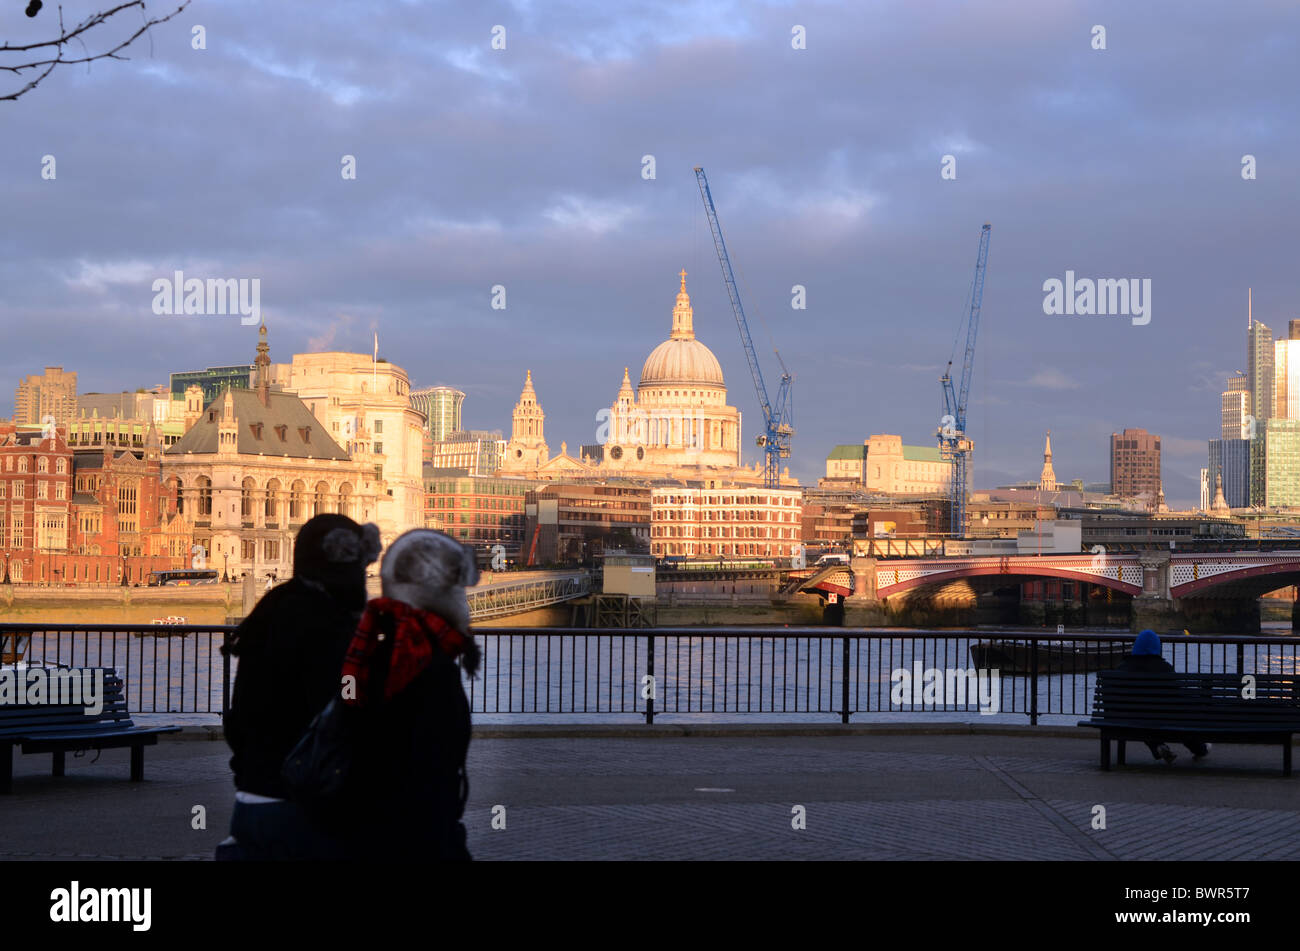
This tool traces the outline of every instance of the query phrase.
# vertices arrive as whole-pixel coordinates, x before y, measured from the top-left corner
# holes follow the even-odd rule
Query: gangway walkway
[[[489,619],[515,615],[587,595],[592,592],[592,580],[590,572],[583,570],[534,572],[501,576],[488,583],[474,587],[467,592],[471,620],[478,622]]]

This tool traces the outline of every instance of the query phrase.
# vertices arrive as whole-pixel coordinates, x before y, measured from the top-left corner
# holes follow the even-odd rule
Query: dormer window
[[[283,424],[275,426],[275,432],[282,443],[287,440],[287,426]]]
[[[263,423],[259,422],[250,424],[250,428],[254,437],[259,440],[262,440],[263,427]]]
[[[304,443],[310,443],[310,438],[311,426],[299,427],[299,433],[301,438]]]

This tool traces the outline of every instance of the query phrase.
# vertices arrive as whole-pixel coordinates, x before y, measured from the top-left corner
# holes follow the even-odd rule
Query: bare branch
[[[139,8],[144,18],[146,7],[145,0],[128,0],[111,8],[94,13],[70,30],[64,27],[62,5],[59,6],[59,32],[56,38],[28,44],[0,44],[0,72],[9,72],[17,75],[26,70],[39,70],[38,74],[23,87],[8,94],[0,94],[0,101],[12,101],[30,91],[51,73],[56,66],[88,63],[101,59],[128,60],[120,53],[156,25],[169,21],[183,11],[191,1],[185,0],[174,10],[166,15],[146,18],[128,38],[109,49],[72,58],[65,57],[63,47],[76,40],[86,51],[83,35],[106,23],[117,14],[132,8]],[[52,58],[34,58],[18,63],[5,63],[2,58],[7,54],[27,53],[52,48],[56,51]]]

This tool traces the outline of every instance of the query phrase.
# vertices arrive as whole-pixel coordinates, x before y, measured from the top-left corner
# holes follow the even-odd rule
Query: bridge
[[[902,611],[925,613],[925,608],[978,607],[981,598],[990,604],[1000,596],[1005,605],[1009,590],[1042,578],[1076,582],[1071,598],[1085,607],[1090,600],[1103,603],[1112,614],[1127,607],[1135,631],[1145,627],[1226,633],[1258,633],[1260,616],[1257,598],[1268,592],[1300,583],[1300,551],[1177,552],[1160,550],[1117,554],[1005,555],[889,559],[854,557],[850,565],[791,573],[790,589],[844,598],[849,623],[885,623]]]
[[[468,590],[467,595],[471,619],[476,622],[519,614],[586,595],[592,591],[592,579],[590,573],[584,570],[510,573],[495,575],[492,580]]]

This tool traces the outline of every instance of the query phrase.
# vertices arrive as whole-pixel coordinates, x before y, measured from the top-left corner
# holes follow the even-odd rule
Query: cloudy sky
[[[31,93],[0,106],[0,416],[10,413],[17,379],[50,364],[78,370],[83,392],[156,385],[176,370],[251,361],[257,332],[234,317],[154,315],[152,281],[181,269],[188,277],[259,278],[274,360],[308,349],[372,350],[405,367],[416,385],[447,383],[466,390],[465,425],[506,430],[526,369],[532,368],[552,450],[594,441],[598,412],[668,333],[679,268],[687,268],[698,336],[717,354],[751,435],[761,418],[691,168],[706,168],[770,388],[778,379],[774,345],[796,377],[793,475],[815,481],[832,446],[884,431],[930,446],[942,411],[938,378],[954,349],[983,221],[994,224],[970,411],[978,488],[1038,476],[1044,431],[1051,429],[1058,477],[1106,481],[1110,432],[1139,426],[1164,436],[1166,495],[1192,503],[1227,373],[1244,368],[1247,287],[1254,287],[1254,316],[1277,328],[1300,313],[1299,6],[1290,0],[1231,3],[917,2],[283,2],[197,1],[132,48],[130,61],[62,67]],[[1151,279],[1151,319],[1045,315],[1043,281],[1077,277]],[[0,42],[41,38],[55,22],[53,3],[29,20],[19,0],[4,0]],[[64,0],[70,22],[105,4]],[[88,49],[129,31],[131,11]],[[806,287],[806,311],[791,308],[793,285]],[[506,287],[506,309],[492,309],[492,286]],[[944,155],[955,156],[955,180],[940,177]],[[1242,178],[1244,155],[1255,156],[1256,179]],[[42,178],[44,156],[55,157],[56,178]],[[505,49],[492,49],[495,26],[504,27]]]

